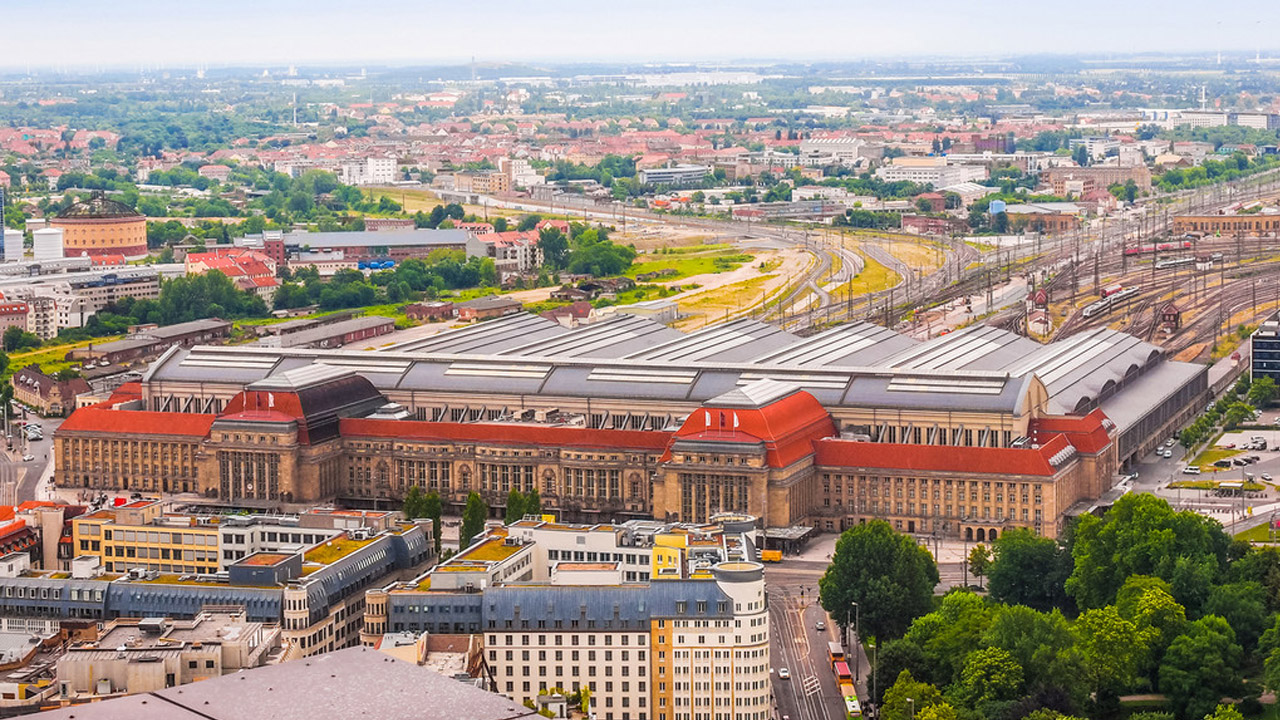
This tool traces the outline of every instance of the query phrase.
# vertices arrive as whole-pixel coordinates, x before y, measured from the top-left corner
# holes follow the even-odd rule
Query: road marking
[[[819,678],[815,675],[810,675],[805,678],[802,684],[803,688],[805,694],[810,696],[816,694],[821,691],[821,686]]]

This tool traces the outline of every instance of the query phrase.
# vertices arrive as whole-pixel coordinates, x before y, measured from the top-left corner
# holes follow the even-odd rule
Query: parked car
[[[1167,459],[1172,457],[1172,453],[1171,450],[1166,449],[1162,454],[1163,457]]]
[[[824,621],[816,621],[815,628],[817,631],[821,631],[825,630],[826,626]]]
[[[1273,478],[1272,477],[1272,476],[1267,473],[1262,473],[1260,477],[1261,477],[1261,479],[1267,482],[1271,482]]]
[[[1183,469],[1183,474],[1192,475],[1201,475],[1201,468],[1197,466],[1188,466]]]
[[[33,455],[29,454],[23,456],[23,461],[26,462],[31,461],[35,459]]]

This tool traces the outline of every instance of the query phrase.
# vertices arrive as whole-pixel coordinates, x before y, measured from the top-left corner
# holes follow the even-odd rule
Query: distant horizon
[[[280,73],[292,68],[300,73],[322,71],[357,73],[362,70],[459,69],[474,65],[480,70],[507,66],[536,68],[543,67],[551,71],[577,66],[598,66],[604,68],[629,65],[629,73],[648,71],[662,72],[684,68],[700,72],[743,72],[795,65],[888,64],[904,63],[925,65],[955,64],[990,65],[1032,60],[1057,61],[1074,61],[1106,67],[1108,62],[1132,65],[1147,57],[1162,64],[1203,62],[1203,66],[1194,69],[1210,72],[1216,69],[1214,50],[1184,51],[1179,52],[1079,53],[1054,52],[969,55],[884,55],[842,58],[814,58],[738,57],[681,59],[625,58],[596,59],[586,58],[497,58],[439,59],[379,58],[287,61],[278,59],[251,59],[213,63],[189,61],[118,63],[34,63],[8,64],[0,57],[0,74],[89,74],[126,72],[209,71],[243,71]],[[1280,50],[1280,46],[1271,50],[1221,52],[1221,70],[1249,69],[1255,65],[1255,52],[1265,70],[1280,72]],[[957,68],[956,73],[966,73],[965,68]]]
[[[1010,9],[991,0],[979,0],[963,8],[937,0],[917,0],[906,7],[888,7],[880,3],[797,0],[782,10],[761,0],[693,3],[653,0],[642,7],[622,9],[573,0],[549,0],[534,10],[514,0],[489,0],[481,10],[437,1],[385,0],[374,14],[338,0],[226,0],[216,5],[187,5],[177,17],[170,3],[146,0],[107,5],[87,0],[68,0],[55,4],[33,0],[11,0],[3,10],[8,26],[16,30],[3,40],[0,67],[8,70],[267,67],[460,66],[471,62],[532,64],[729,63],[786,63],[1005,60],[1017,57],[1081,57],[1158,55],[1167,57],[1224,56],[1251,58],[1258,52],[1274,56],[1273,6],[1260,0],[1234,2],[1229,15],[1214,17],[1188,0],[1173,0],[1153,9],[1082,0],[1068,8],[1031,5]]]

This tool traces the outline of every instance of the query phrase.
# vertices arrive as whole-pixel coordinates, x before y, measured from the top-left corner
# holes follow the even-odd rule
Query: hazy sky
[[[1101,1],[885,0],[646,0],[639,2],[599,0],[453,0],[216,0],[200,3],[151,0],[0,0],[5,33],[0,42],[0,66],[132,66],[142,64],[297,64],[366,62],[427,63],[516,60],[547,61],[567,60],[856,59],[885,56],[984,56],[1014,53],[1104,53],[1222,51],[1252,54],[1280,24],[1274,17],[1275,0],[1229,0],[1220,4],[1188,0]]]

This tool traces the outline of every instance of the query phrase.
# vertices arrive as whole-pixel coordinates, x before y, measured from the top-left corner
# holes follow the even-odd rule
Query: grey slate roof
[[[52,720],[311,720],[318,718],[376,718],[380,720],[507,720],[536,716],[535,712],[507,698],[487,692],[419,666],[396,659],[371,648],[357,647],[129,697],[50,711],[40,716]]]

